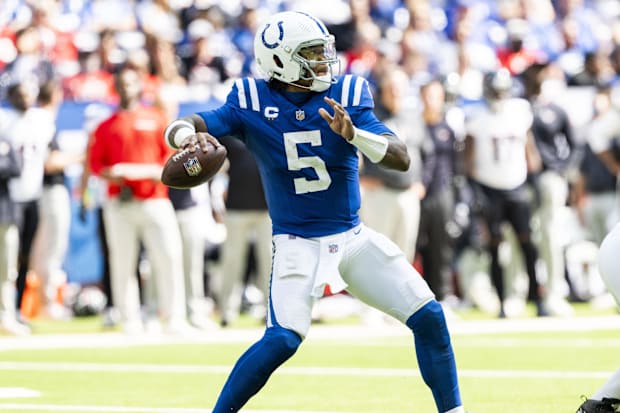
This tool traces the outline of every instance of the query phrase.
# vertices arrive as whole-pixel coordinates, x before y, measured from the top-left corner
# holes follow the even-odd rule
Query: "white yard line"
[[[109,332],[78,334],[38,334],[24,337],[0,336],[0,352],[10,350],[76,348],[98,348],[197,343],[213,344],[226,343],[250,343],[259,339],[263,333],[263,328],[253,328],[251,329],[225,329],[203,332],[189,336],[148,335],[128,336],[118,332]],[[456,338],[463,336],[469,339],[473,336],[483,334],[499,334],[529,332],[559,332],[563,331],[576,332],[603,330],[620,330],[620,316],[615,315],[608,316],[559,318],[534,318],[491,320],[449,320],[450,333]],[[345,341],[351,345],[374,345],[364,340],[401,337],[411,337],[411,331],[404,326],[395,322],[381,325],[354,324],[350,325],[312,325],[307,340],[312,342]],[[575,339],[580,340],[577,333]]]
[[[168,408],[146,407],[103,406],[73,405],[32,404],[9,403],[3,404],[0,403],[0,411],[5,411],[9,409],[17,411],[63,412],[90,412],[117,413],[211,413],[212,409],[198,408]],[[243,410],[244,413],[331,413],[329,412],[305,411],[296,410],[294,411],[288,410]]]
[[[250,343],[259,339],[263,333],[263,328],[254,328],[250,329],[225,329],[203,332],[189,336],[146,335],[130,336],[117,332],[109,332],[78,334],[38,334],[24,337],[0,336],[0,351],[66,348],[101,348],[196,343],[212,344],[227,343]],[[493,320],[449,320],[449,327],[453,337],[465,336],[469,339],[472,335],[538,332],[583,331],[606,330],[620,330],[620,316],[608,315],[609,316],[557,318],[553,317]],[[369,345],[364,339],[375,339],[401,337],[411,337],[411,331],[404,326],[395,322],[378,325],[353,324],[349,325],[312,325],[307,341],[317,342],[342,340],[352,345]],[[579,334],[574,338],[579,341]]]
[[[228,374],[233,367],[220,365],[208,366],[141,364],[87,363],[28,362],[0,362],[0,371],[20,371],[89,372],[137,373],[196,374]],[[284,366],[278,369],[278,375],[314,376],[391,377],[420,377],[419,369],[397,368],[366,368],[324,367],[290,367]],[[608,377],[613,371],[561,371],[527,370],[459,370],[459,376],[478,378],[537,378],[560,379],[598,379]]]

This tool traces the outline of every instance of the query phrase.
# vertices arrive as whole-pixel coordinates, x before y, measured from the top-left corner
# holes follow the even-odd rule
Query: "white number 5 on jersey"
[[[297,149],[297,145],[303,143],[309,143],[313,146],[317,146],[322,144],[320,131],[316,130],[314,131],[305,131],[284,133],[284,138],[285,148],[289,170],[294,171],[298,171],[304,168],[312,168],[316,173],[318,179],[310,180],[302,177],[294,179],[295,190],[296,194],[301,194],[326,190],[331,185],[331,180],[324,161],[317,156],[304,156],[300,157]]]

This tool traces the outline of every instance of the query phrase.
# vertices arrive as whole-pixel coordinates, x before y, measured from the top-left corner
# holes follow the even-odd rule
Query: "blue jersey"
[[[332,114],[332,108],[323,100],[324,96],[328,96],[341,103],[349,113],[354,125],[358,128],[378,134],[393,133],[375,117],[372,111],[374,104],[366,79],[351,75],[342,77],[324,93],[309,93],[306,102],[297,105],[287,98],[283,92],[270,88],[266,81],[252,78],[237,79],[224,105],[214,110],[197,113],[205,120],[209,133],[216,137],[230,135],[236,136],[243,140],[254,155],[258,165],[275,234],[292,234],[307,238],[323,236],[345,231],[359,224],[360,199],[357,149],[338,134],[334,133],[317,111],[322,107]]]

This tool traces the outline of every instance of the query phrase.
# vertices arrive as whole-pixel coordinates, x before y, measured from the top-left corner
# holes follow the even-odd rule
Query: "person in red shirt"
[[[91,50],[82,50],[79,52],[78,59],[80,66],[80,71],[74,75],[63,79],[63,84],[64,96],[66,100],[77,101],[99,101],[112,104],[118,102],[118,97],[115,90],[113,74],[102,68],[101,63],[101,57],[96,49]]]
[[[520,75],[528,67],[538,61],[545,60],[546,56],[538,49],[531,48],[528,42],[526,42],[529,29],[529,25],[527,21],[517,18],[506,21],[507,38],[505,47],[500,47],[497,51],[497,58],[501,67],[508,69],[511,75]]]
[[[119,311],[125,333],[131,334],[140,333],[144,327],[141,318],[138,283],[135,274],[135,267],[138,260],[139,246],[141,241],[154,271],[158,302],[158,311],[164,323],[164,331],[172,333],[183,333],[191,330],[186,322],[181,241],[173,207],[168,197],[168,189],[160,180],[162,167],[171,153],[161,138],[166,126],[166,117],[156,108],[142,105],[140,98],[142,90],[139,73],[131,67],[120,68],[115,79],[115,85],[120,98],[120,108],[94,130],[88,157],[88,164],[93,174],[100,176],[108,182],[108,199],[103,208],[106,235],[109,246],[110,274],[113,300]]]

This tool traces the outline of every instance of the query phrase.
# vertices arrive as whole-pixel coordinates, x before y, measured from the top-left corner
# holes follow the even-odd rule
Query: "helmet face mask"
[[[293,59],[300,63],[301,70],[299,80],[309,84],[309,88],[314,91],[324,91],[331,85],[335,72],[339,72],[339,60],[337,59],[333,36],[330,36],[330,42],[326,43],[322,42],[318,44],[300,45],[298,51],[293,54]],[[305,87],[306,85],[296,83],[297,86]],[[334,66],[338,66],[337,70]]]
[[[340,63],[337,57],[333,37],[319,20],[305,13],[295,12],[283,12],[274,15],[257,30],[254,43],[255,58],[259,68],[265,77],[270,80],[275,79],[282,82],[313,91],[322,92],[335,82],[334,76],[340,73]]]

